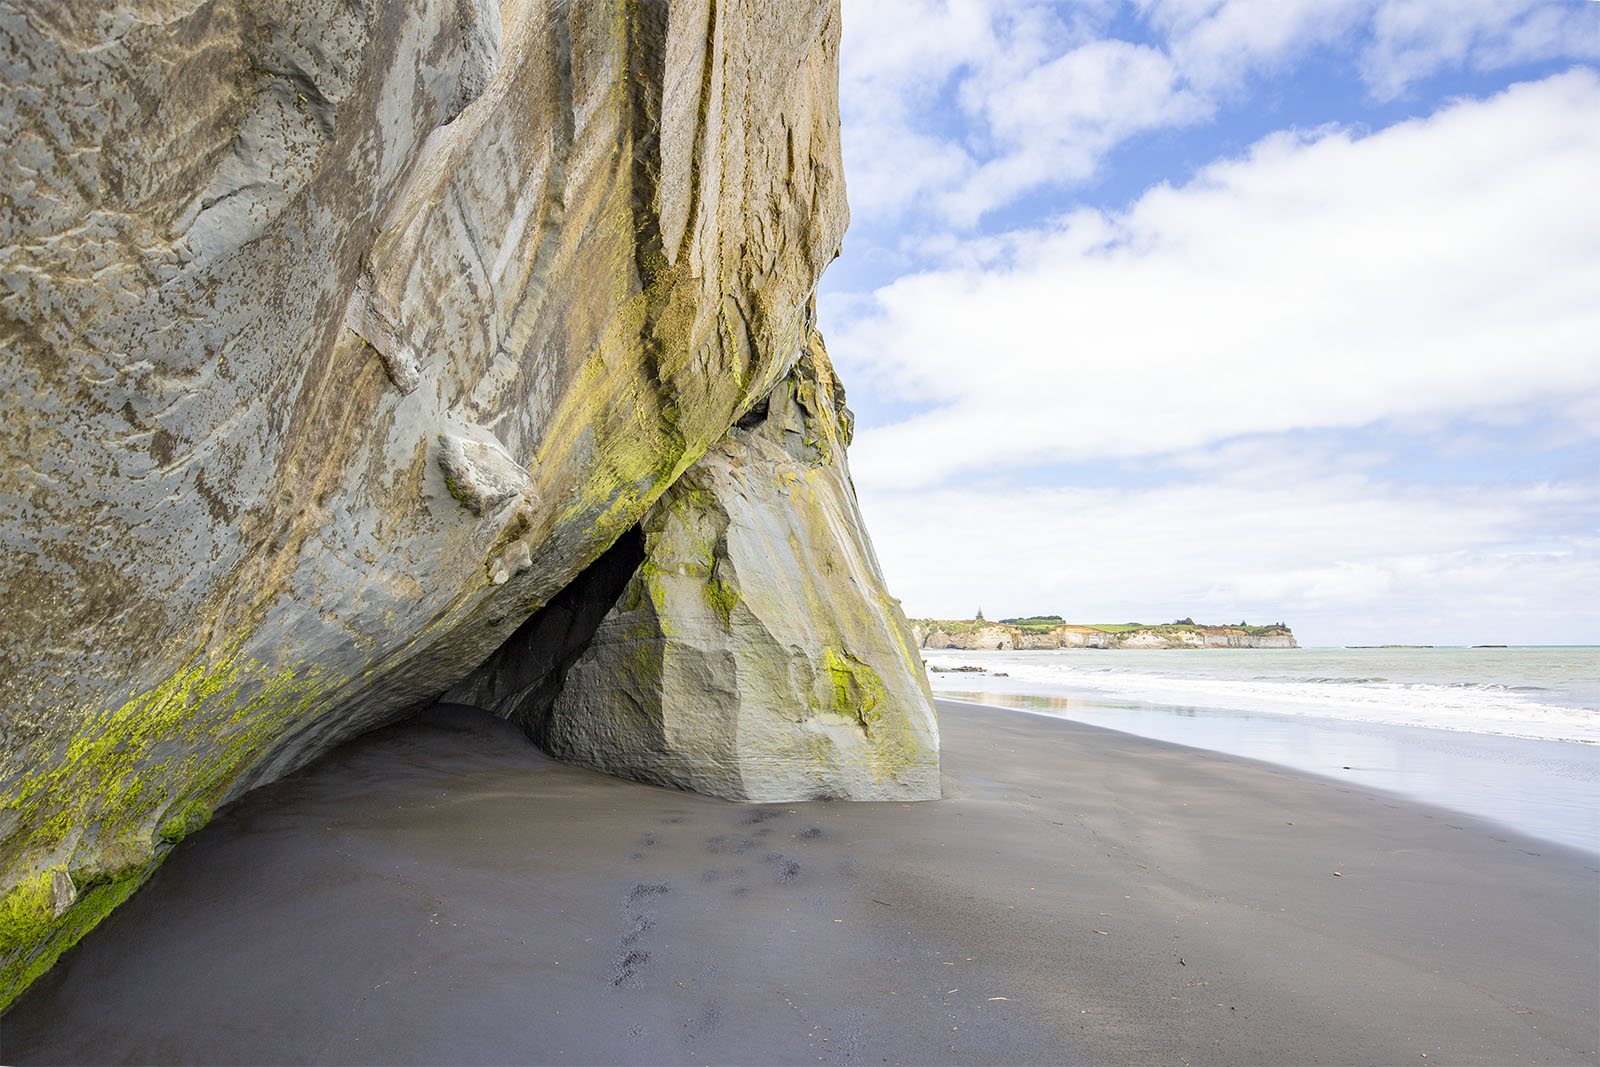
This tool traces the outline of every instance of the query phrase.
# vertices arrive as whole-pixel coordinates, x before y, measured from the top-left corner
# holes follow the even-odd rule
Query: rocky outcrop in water
[[[625,535],[714,442],[789,375],[810,327],[810,296],[847,223],[837,131],[838,3],[586,2],[415,0],[356,6],[341,0],[16,0],[0,18],[0,139],[6,196],[0,198],[0,376],[9,404],[0,425],[0,584],[7,608],[0,621],[0,1002],[143,880],[167,848],[234,796],[452,688],[568,589],[554,669],[526,663],[520,673],[555,685],[611,602],[594,591],[630,573]]]

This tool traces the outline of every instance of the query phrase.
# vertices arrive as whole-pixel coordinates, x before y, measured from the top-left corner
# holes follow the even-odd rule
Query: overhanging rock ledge
[[[672,551],[710,469],[701,458],[759,403],[804,386],[810,296],[848,221],[837,139],[838,2],[416,0],[357,6],[340,0],[14,0],[1,20],[0,385],[0,545],[0,1005],[8,1001],[146,877],[169,848],[231,798],[455,687],[644,519],[639,576]],[[854,607],[823,625],[833,602],[806,602],[796,640],[832,643],[805,649],[817,711],[853,743],[893,701],[871,700],[870,667],[916,727],[886,763],[851,756],[834,792],[892,780],[930,796],[938,767],[925,684],[892,687],[881,635],[853,639]],[[827,503],[816,497],[770,498],[729,530],[858,524],[812,541],[869,559],[852,504]],[[760,601],[757,559],[730,534],[727,558],[738,577],[723,644],[757,632],[740,613]],[[766,464],[771,449],[735,430],[716,463]],[[596,693],[584,664],[612,646],[599,639],[570,647],[571,676]],[[905,629],[872,566],[855,577],[893,626]],[[740,708],[777,698],[761,673],[740,669]],[[774,572],[786,581],[809,572],[803,542]],[[681,589],[652,607],[663,631],[683,608]],[[549,721],[581,722],[572,694]]]

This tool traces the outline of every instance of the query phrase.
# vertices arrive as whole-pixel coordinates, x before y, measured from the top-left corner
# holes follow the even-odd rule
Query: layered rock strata
[[[9,0],[0,12],[0,153],[6,177],[0,204],[0,384],[9,400],[0,428],[0,709],[0,1004],[142,880],[167,849],[227,800],[452,687],[613,546],[730,425],[787,378],[809,329],[809,297],[846,224],[837,131],[838,2],[410,0],[356,6],[343,0]]]

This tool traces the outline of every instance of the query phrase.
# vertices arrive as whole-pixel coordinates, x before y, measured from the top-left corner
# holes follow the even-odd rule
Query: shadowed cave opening
[[[737,419],[735,425],[739,428],[745,430],[752,430],[764,422],[770,411],[770,398],[762,397],[744,415]]]
[[[464,705],[477,708],[517,724],[541,748],[549,712],[564,684],[568,672],[588,649],[602,620],[614,605],[645,558],[643,530],[636,524],[523,624],[471,673],[439,698],[438,705]]]

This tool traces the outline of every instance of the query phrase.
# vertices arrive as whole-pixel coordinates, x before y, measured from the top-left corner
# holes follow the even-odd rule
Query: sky
[[[1288,622],[1302,644],[1600,644],[1600,4],[1591,0],[844,0],[840,113],[852,226],[819,288],[819,320],[858,419],[848,462],[889,588],[912,618],[1058,614],[1077,622]]]

